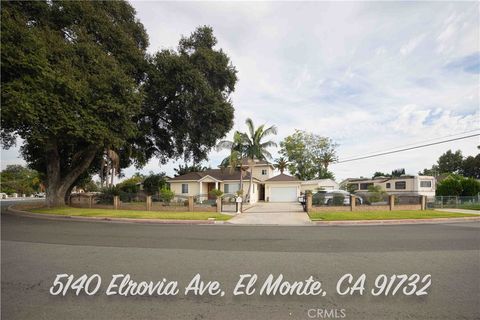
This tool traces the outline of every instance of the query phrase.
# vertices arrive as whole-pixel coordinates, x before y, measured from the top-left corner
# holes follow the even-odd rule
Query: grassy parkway
[[[6,203],[2,203],[2,319],[173,319],[310,319],[309,315],[323,311],[345,313],[347,319],[396,319],[400,318],[421,319],[474,319],[479,317],[478,292],[480,273],[478,254],[480,247],[480,227],[479,222],[439,224],[315,228],[309,227],[198,225],[158,225],[47,220],[13,215],[4,213]],[[197,273],[204,282],[219,282],[224,295],[184,296],[181,291],[177,296],[128,296],[104,294],[113,275],[128,274],[136,281],[177,281],[180,288],[185,288]],[[232,295],[241,275],[258,275],[256,286],[258,291],[271,273],[275,277],[282,276],[291,283],[311,278],[320,282],[325,295],[292,296]],[[431,285],[426,296],[390,295],[373,296],[370,292],[377,276],[404,275],[431,275]],[[63,295],[53,295],[49,292],[58,274],[79,276],[98,274],[104,281],[95,295],[67,293]],[[337,283],[344,274],[351,274],[356,279],[365,274],[366,295],[342,296],[335,292]]]

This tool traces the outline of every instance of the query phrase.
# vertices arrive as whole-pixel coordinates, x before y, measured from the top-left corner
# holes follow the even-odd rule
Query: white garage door
[[[297,188],[295,187],[272,187],[271,190],[270,202],[295,202],[298,200],[297,197]]]

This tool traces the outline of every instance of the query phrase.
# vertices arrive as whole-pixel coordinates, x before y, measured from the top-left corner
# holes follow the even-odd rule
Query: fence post
[[[152,207],[152,196],[148,195],[146,198],[146,209],[147,211],[151,211]]]
[[[306,209],[307,213],[310,212],[311,212],[312,206],[312,195],[310,192],[306,194]]]
[[[221,197],[218,197],[216,200],[216,211],[217,213],[221,213],[222,205],[222,201]]]
[[[421,205],[421,210],[426,210],[426,207],[427,197],[423,195],[423,197],[422,195],[420,201]]]
[[[92,208],[93,199],[93,195],[90,195],[89,198],[89,208]]]
[[[394,209],[395,203],[394,205],[395,201],[395,197],[394,195],[390,195],[389,198],[389,207],[390,211],[393,211]]]
[[[119,196],[114,196],[113,201],[114,209],[117,210],[119,209],[119,203],[120,201]]]
[[[194,210],[194,198],[193,196],[189,196],[188,199],[188,211],[193,212]]]
[[[350,211],[355,211],[356,203],[356,196],[354,195],[350,195]]]

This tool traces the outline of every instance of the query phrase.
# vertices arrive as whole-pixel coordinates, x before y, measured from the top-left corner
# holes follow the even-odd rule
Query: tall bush
[[[465,178],[459,175],[453,175],[453,174],[438,183],[436,191],[436,196],[475,196],[479,194],[480,190],[480,182],[475,179],[471,178]]]

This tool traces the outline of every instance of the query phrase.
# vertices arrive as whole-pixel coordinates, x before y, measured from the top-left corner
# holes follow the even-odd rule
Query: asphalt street
[[[297,227],[214,225],[155,225],[99,222],[59,221],[14,216],[3,212],[6,202],[2,202],[1,251],[1,314],[3,319],[324,319],[308,310],[344,310],[345,319],[480,319],[480,226],[479,222],[467,223],[415,225],[334,227],[302,226]],[[137,281],[177,280],[184,288],[197,272],[206,281],[219,280],[226,296],[211,296],[138,297],[106,296],[104,292],[112,274],[129,274]],[[357,276],[366,273],[367,292],[373,287],[374,280],[378,275],[407,274],[431,275],[432,283],[426,296],[374,296],[368,293],[361,296],[341,296],[336,293],[337,280],[347,272]],[[322,283],[327,296],[233,296],[232,292],[240,274],[257,274],[260,282],[270,274],[283,274],[286,279],[293,281],[304,280],[311,275]],[[80,275],[99,274],[102,278],[101,290],[93,296],[69,292],[66,296],[52,296],[49,292],[56,275],[62,273]]]

